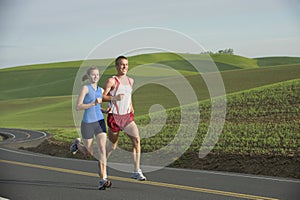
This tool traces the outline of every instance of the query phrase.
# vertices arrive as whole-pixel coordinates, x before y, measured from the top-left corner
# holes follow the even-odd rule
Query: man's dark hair
[[[119,61],[119,60],[124,59],[128,60],[127,57],[123,56],[118,56],[115,60],[115,65],[117,65]]]

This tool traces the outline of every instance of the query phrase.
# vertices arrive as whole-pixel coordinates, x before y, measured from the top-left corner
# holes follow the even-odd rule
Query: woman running
[[[99,190],[104,190],[111,186],[111,181],[107,179],[106,162],[106,126],[103,114],[101,110],[102,95],[103,89],[98,86],[99,76],[99,72],[98,68],[94,67],[89,67],[87,72],[82,78],[83,82],[89,79],[89,83],[87,85],[83,85],[77,100],[76,110],[84,110],[83,118],[81,124],[81,132],[83,140],[83,146],[81,143],[79,137],[75,140],[70,149],[72,153],[76,152],[78,149],[84,153],[88,153],[92,156],[94,154],[93,149],[93,141],[95,137],[97,143],[99,159],[99,173],[100,179]]]

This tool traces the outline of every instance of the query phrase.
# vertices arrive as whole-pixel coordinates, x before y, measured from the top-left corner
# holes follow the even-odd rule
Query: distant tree
[[[201,52],[200,54],[215,54],[211,51],[203,51],[205,52]]]
[[[218,50],[218,53],[221,54],[226,54],[233,55],[234,53],[233,49],[232,48],[228,48],[223,50]]]
[[[229,49],[225,49],[225,53],[228,54],[233,55],[234,53],[233,54],[233,49],[231,48],[227,48]]]
[[[208,51],[204,51],[199,54],[226,54],[233,55],[234,54],[234,50],[231,48],[226,48],[228,49],[223,49],[219,50],[216,52]]]

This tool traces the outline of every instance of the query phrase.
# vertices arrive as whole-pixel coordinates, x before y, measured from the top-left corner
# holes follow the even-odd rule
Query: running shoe
[[[101,190],[105,190],[106,188],[110,188],[112,184],[110,180],[105,179],[101,179],[99,185],[98,189]]]
[[[77,153],[78,149],[78,144],[80,143],[81,139],[80,138],[76,138],[73,143],[70,147],[70,152],[74,155]]]
[[[132,178],[133,178],[140,181],[145,181],[146,179],[146,178],[143,174],[140,168],[137,172],[133,172],[133,174]]]

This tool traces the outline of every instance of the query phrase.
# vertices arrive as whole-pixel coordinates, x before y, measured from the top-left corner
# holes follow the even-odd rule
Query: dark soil
[[[260,175],[273,176],[279,177],[294,178],[300,179],[300,156],[282,156],[260,155],[247,155],[235,154],[213,153],[208,154],[205,158],[199,159],[197,153],[186,153],[168,167],[181,168],[197,169],[206,170],[221,171],[241,173]],[[24,149],[35,152],[59,157],[65,157],[81,159],[94,159],[92,158],[88,158],[79,152],[73,156],[69,151],[70,143],[63,142],[54,140],[53,137],[45,140],[39,145],[37,147],[23,148]]]
[[[222,171],[251,174],[282,177],[291,178],[295,178],[300,179],[300,156],[294,157],[277,156],[265,155],[253,155],[231,154],[220,153],[216,154],[212,153],[208,154],[205,158],[199,159],[197,154],[191,153],[189,154],[185,154],[178,160],[173,163],[170,167],[187,168],[206,170]]]

